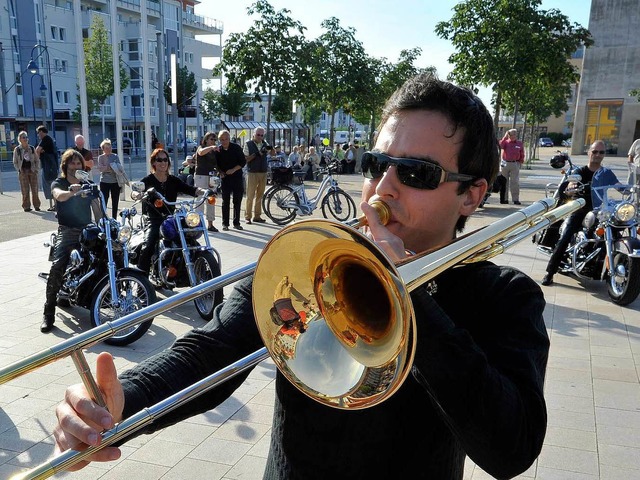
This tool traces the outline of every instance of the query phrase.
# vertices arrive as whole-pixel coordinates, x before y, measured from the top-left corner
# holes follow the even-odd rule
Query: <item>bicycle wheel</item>
[[[292,205],[299,205],[299,199],[297,194],[291,187],[284,185],[279,185],[281,186],[272,188],[264,198],[264,210],[266,214],[275,224],[282,225],[286,224],[294,220],[297,214],[296,208]]]
[[[330,218],[330,216],[339,221],[344,222],[355,217],[356,213],[356,206],[354,200],[344,191],[338,188],[330,191],[325,196],[322,201],[322,213],[325,218]]]

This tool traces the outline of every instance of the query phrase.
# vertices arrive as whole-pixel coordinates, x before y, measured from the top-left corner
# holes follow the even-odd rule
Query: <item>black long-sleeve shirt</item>
[[[417,346],[411,374],[393,396],[376,406],[361,410],[341,410],[325,406],[304,395],[278,372],[270,452],[265,473],[267,479],[361,478],[366,479],[415,478],[451,480],[462,479],[465,455],[495,478],[510,478],[526,470],[539,455],[545,434],[547,420],[543,389],[549,342],[542,315],[545,303],[541,290],[529,277],[514,269],[483,263],[450,269],[436,278],[437,290],[431,297],[422,286],[411,293],[417,321]],[[125,393],[125,417],[159,401],[245,355],[263,346],[253,319],[251,280],[242,280],[222,307],[215,310],[214,319],[201,329],[195,329],[176,342],[172,348],[145,361],[122,376]],[[158,420],[146,430],[152,431],[213,408],[231,395],[247,376],[248,372],[229,381]]]
[[[161,182],[156,178],[154,174],[150,174],[141,180],[145,185],[145,191],[153,187],[169,201],[174,202],[177,200],[178,193],[184,193],[195,197],[197,194],[197,187],[188,185],[177,177],[169,174],[165,182]],[[164,205],[158,209],[147,202],[143,202],[143,213],[147,215],[151,218],[161,219],[174,212],[175,207],[171,205]]]

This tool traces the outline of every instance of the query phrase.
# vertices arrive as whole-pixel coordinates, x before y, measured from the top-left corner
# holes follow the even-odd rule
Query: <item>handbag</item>
[[[117,182],[120,188],[121,188],[125,185],[129,186],[129,180],[124,171],[123,167],[119,163],[115,163],[111,165],[111,166],[116,176]]]

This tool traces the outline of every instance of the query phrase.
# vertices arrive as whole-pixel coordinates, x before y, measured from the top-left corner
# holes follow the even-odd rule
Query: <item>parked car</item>
[[[554,143],[552,139],[548,137],[541,137],[539,140],[539,146],[542,147],[553,147],[554,145]]]
[[[196,151],[198,146],[198,143],[193,140],[189,139],[187,139],[187,151],[188,153],[192,153]],[[180,141],[178,144],[178,153],[182,153],[184,149],[184,141]],[[173,145],[174,144],[170,143],[166,146],[166,150],[170,153],[174,152],[173,151]]]
[[[572,143],[572,138],[569,138],[562,141],[562,146],[567,147],[571,147]]]
[[[126,156],[131,154],[132,144],[132,140],[127,137],[123,137],[123,152]],[[113,139],[112,140],[112,149],[113,153],[118,153],[117,148],[117,140]]]

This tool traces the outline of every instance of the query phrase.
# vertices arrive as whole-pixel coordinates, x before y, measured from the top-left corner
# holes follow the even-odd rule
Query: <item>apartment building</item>
[[[149,102],[151,130],[163,142],[172,136],[171,105],[165,107],[161,101],[163,86],[169,78],[170,55],[175,52],[178,66],[185,66],[196,76],[199,91],[187,104],[187,116],[177,121],[177,138],[199,139],[204,129],[197,111],[204,82],[212,79],[209,59],[221,57],[223,25],[220,21],[195,14],[194,7],[201,2],[195,0],[79,0],[0,0],[0,8],[9,15],[0,15],[0,140],[12,141],[20,130],[27,130],[34,142],[36,125],[45,124],[54,135],[59,148],[71,146],[75,135],[82,132],[82,124],[73,118],[78,105],[80,67],[78,63],[82,39],[89,36],[93,17],[101,16],[110,35],[110,42],[117,42],[130,82],[118,98],[109,97],[100,111],[92,116],[88,139],[92,148],[96,148],[102,138],[102,116],[105,124],[105,137],[116,138],[116,110],[120,110],[123,135],[134,142],[134,148],[145,148],[144,105]],[[116,29],[111,28],[111,1],[116,1]],[[84,69],[87,83],[91,81],[91,65]],[[140,10],[146,3],[146,25]],[[146,70],[148,78],[146,83],[143,77]]]

